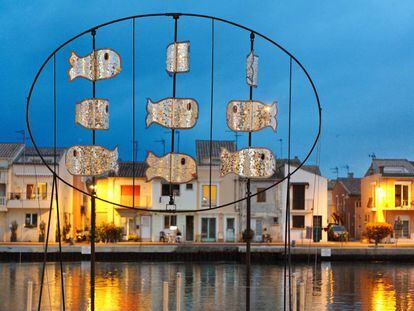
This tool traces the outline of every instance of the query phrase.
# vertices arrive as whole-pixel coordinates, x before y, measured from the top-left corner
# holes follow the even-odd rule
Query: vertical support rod
[[[214,19],[212,19],[211,23],[211,69],[210,92],[210,132],[209,139],[210,137],[209,146],[209,208],[213,207],[211,203],[212,193],[212,155],[213,141],[212,143],[213,135],[213,114],[214,92],[214,44],[215,38]]]
[[[136,147],[137,149],[136,140],[136,133],[135,135],[136,127],[136,122],[135,118],[136,112],[135,84],[136,64],[135,47],[136,49],[135,36],[135,18],[133,18],[132,21],[132,124],[133,138],[132,136],[133,154],[132,156],[133,160],[133,197],[132,199],[133,207],[135,207],[135,181],[136,157]]]
[[[181,273],[179,272],[177,272],[176,279],[176,311],[180,311],[181,309],[181,292],[182,282]]]
[[[32,311],[33,293],[33,283],[30,279],[27,284],[27,297],[26,310],[28,311]]]
[[[175,130],[173,127],[171,130],[171,145],[170,166],[170,183],[169,187],[170,193],[170,197],[169,204],[172,205],[174,204],[173,191],[173,186],[171,181],[172,175],[172,156],[174,152],[175,148],[174,143],[175,145]],[[178,35],[178,23],[179,15],[173,15],[174,21],[174,43],[178,42],[177,41]],[[174,99],[176,96],[176,72],[174,72],[173,75],[172,96]],[[177,56],[175,53],[175,57],[177,58]]]
[[[96,181],[95,177],[92,177],[92,188],[91,195],[92,193],[91,202],[91,250],[90,265],[91,263],[90,270],[90,287],[91,307],[91,311],[95,311],[95,239],[96,217],[96,203],[95,199],[96,193]],[[93,52],[95,52],[96,46],[96,38],[95,40],[96,32],[95,28],[91,31],[92,39],[92,44]],[[95,98],[96,94],[96,87],[94,79],[92,82],[92,97]],[[96,143],[96,139],[95,130],[92,130],[92,144],[95,145]]]
[[[305,284],[302,280],[299,284],[299,309],[300,311],[304,311],[305,309]]]
[[[55,188],[56,211],[57,217],[58,236],[59,254],[60,272],[61,280],[61,298],[63,309],[65,311],[65,300],[64,277],[63,268],[62,249],[62,245],[61,241],[62,239],[61,234],[60,215],[59,202],[58,191],[57,168],[57,98],[56,75],[56,54],[54,54],[53,63],[53,92],[54,114],[54,165],[53,163],[54,169],[54,174],[53,176]]]
[[[290,192],[291,152],[291,125],[292,85],[292,57],[290,57],[289,68],[289,101],[288,124],[288,142],[287,175],[288,173],[287,184],[286,202],[285,213],[285,236],[284,251],[285,255],[284,266],[284,310],[286,310],[288,300],[286,295],[289,295],[289,301],[291,301],[291,280],[290,276],[287,283],[286,280],[287,275],[291,276],[291,244],[290,213],[291,206],[290,205]],[[289,310],[291,310],[291,304],[289,304]],[[285,290],[288,285],[288,291]]]
[[[250,295],[251,273],[251,237],[252,239],[251,232],[251,199],[250,178],[248,178],[246,185],[246,194],[247,198],[246,203],[246,230],[247,234],[246,245],[246,310],[249,311],[250,309]],[[254,40],[255,36],[253,32],[250,35],[250,51],[252,52],[254,49]],[[252,132],[249,132],[248,137],[248,147],[250,148],[252,144]],[[251,85],[249,88],[249,100],[251,101],[253,98],[253,88]]]
[[[164,281],[163,284],[163,311],[168,311],[169,299],[169,291],[168,282]]]

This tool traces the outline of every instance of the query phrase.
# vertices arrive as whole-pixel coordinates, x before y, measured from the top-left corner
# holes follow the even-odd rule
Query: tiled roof
[[[305,165],[301,167],[303,168],[302,169],[313,174],[320,175],[321,177],[321,172],[319,166],[315,165]]]
[[[0,158],[8,158],[11,160],[16,157],[23,147],[23,144],[17,143],[0,143]]]
[[[359,178],[339,178],[338,177],[337,182],[341,184],[347,192],[348,194],[353,195],[361,195],[361,179]]]
[[[20,156],[16,159],[15,163],[20,164],[18,163],[42,164],[41,160],[35,148],[33,147],[26,147],[24,151],[20,153]],[[55,152],[53,147],[39,147],[39,150],[42,156],[46,158],[44,159],[49,163],[53,162],[54,151]],[[57,147],[56,150],[57,157],[57,161],[60,161],[61,158],[64,154],[66,149],[61,147]]]
[[[196,152],[197,162],[200,164],[209,164],[208,160],[210,156],[210,140],[196,140]],[[224,148],[231,152],[233,152],[236,150],[234,141],[222,140],[212,140],[212,150],[211,154],[213,161],[211,162],[217,162],[220,156],[221,148]]]
[[[376,174],[380,174],[384,176],[414,176],[414,163],[406,159],[374,159],[371,164],[366,173],[365,176]]]
[[[119,162],[119,169],[117,174],[110,174],[110,177],[134,177],[133,173],[134,167],[133,162]],[[144,162],[135,162],[135,176],[136,178],[140,178],[145,177],[145,171],[148,165]]]

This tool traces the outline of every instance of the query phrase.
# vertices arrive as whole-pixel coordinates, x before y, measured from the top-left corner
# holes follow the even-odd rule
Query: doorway
[[[235,218],[227,218],[226,221],[226,242],[234,242],[235,240]]]
[[[186,231],[185,233],[186,241],[194,241],[194,216],[186,216]]]
[[[261,219],[251,219],[251,228],[254,232],[254,236],[253,240],[256,242],[260,242],[262,241],[263,227],[263,220]]]
[[[322,238],[322,216],[316,215],[317,216],[313,216],[313,241],[315,242],[319,242]]]
[[[151,216],[141,216],[140,219],[140,236],[142,241],[150,241],[151,239]]]
[[[210,242],[214,242],[216,239],[216,218],[202,218],[201,229],[201,240],[203,241]]]

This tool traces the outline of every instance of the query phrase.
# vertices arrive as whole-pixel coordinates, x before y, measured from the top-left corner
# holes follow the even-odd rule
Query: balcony
[[[135,207],[144,208],[150,208],[151,206],[151,200],[150,196],[135,196],[135,200],[133,200],[133,196],[131,195],[122,195],[120,199],[120,204],[127,206],[133,206],[133,203],[135,203]]]
[[[50,208],[50,194],[46,193],[33,194],[27,195],[26,193],[18,192],[8,193],[8,199],[6,203],[7,208]]]

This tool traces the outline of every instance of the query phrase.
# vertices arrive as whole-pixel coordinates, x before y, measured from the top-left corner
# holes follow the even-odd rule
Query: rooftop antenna
[[[339,176],[339,169],[336,165],[336,167],[330,169],[335,175],[336,173],[336,178],[340,177]]]
[[[372,153],[368,155],[372,160],[372,161],[376,159],[376,156],[374,152],[372,152]]]
[[[277,140],[280,142],[280,153],[279,158],[282,159],[283,159],[283,139],[281,138]]]
[[[237,151],[238,147],[238,137],[240,137],[243,135],[237,132],[235,132],[231,130],[226,130],[226,132],[233,133],[235,137],[235,148]]]

